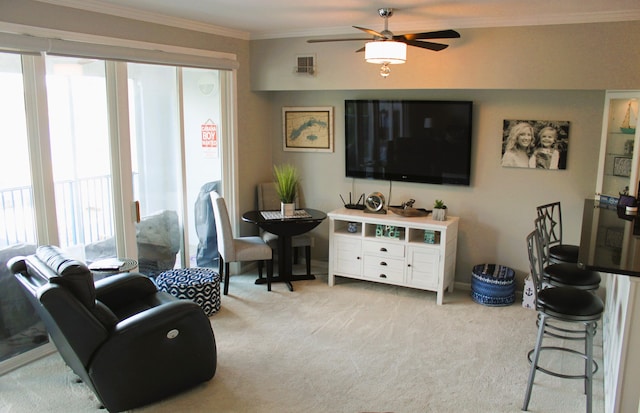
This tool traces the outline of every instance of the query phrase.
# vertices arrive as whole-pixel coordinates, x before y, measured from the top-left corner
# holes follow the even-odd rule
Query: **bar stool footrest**
[[[561,378],[574,379],[587,379],[586,374],[574,375],[570,375],[549,370],[542,367],[538,365],[535,370],[538,370],[549,375]],[[586,355],[576,350],[563,347],[555,346],[543,346],[539,348],[541,352],[545,350],[551,350],[568,352],[579,356],[586,361],[587,359]],[[598,371],[598,365],[596,361],[592,359],[593,367],[592,375]],[[528,352],[527,357],[530,365],[532,361],[532,355],[536,349],[533,349]]]

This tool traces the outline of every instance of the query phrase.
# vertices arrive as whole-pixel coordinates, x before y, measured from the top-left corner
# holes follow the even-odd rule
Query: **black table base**
[[[261,215],[259,211],[251,211],[244,213],[242,219],[246,222],[250,222],[256,224],[266,231],[278,235],[278,243],[277,247],[278,259],[278,276],[272,277],[272,282],[285,282],[290,291],[293,291],[292,281],[307,280],[312,280],[316,277],[312,275],[295,275],[292,271],[293,264],[292,241],[293,236],[305,233],[311,230],[320,224],[320,222],[326,218],[326,214],[320,211],[309,209],[305,209],[311,217],[307,218],[266,219]],[[262,279],[258,278],[255,283],[260,284],[267,283],[266,279]]]
[[[293,274],[286,277],[276,276],[272,277],[272,283],[285,282],[289,290],[289,291],[293,291],[293,287],[291,283],[293,281],[315,280],[316,279],[315,275],[311,274],[308,275],[304,274],[297,275]],[[255,280],[255,284],[258,285],[266,284],[267,282],[266,278],[258,278]]]

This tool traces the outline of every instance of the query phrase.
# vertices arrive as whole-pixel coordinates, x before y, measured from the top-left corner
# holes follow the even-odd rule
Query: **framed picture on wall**
[[[566,165],[568,150],[570,121],[512,119],[507,119],[503,121],[501,166],[506,167],[528,168],[552,170],[561,170],[566,169]]]
[[[333,134],[333,107],[283,107],[283,151],[333,152],[333,143],[334,139]]]
[[[613,175],[623,177],[629,177],[631,172],[632,159],[627,157],[615,157],[613,167]]]

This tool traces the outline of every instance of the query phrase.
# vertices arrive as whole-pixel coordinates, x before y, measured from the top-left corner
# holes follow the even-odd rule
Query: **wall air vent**
[[[316,70],[315,67],[315,55],[298,55],[296,58],[296,65],[294,70],[296,74],[300,74],[315,75]]]

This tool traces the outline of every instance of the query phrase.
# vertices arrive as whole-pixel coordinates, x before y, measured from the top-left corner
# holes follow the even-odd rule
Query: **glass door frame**
[[[133,179],[130,143],[128,91],[127,80],[127,68],[125,62],[106,61],[107,97],[109,115],[114,115],[109,117],[109,127],[111,155],[111,165],[113,184],[114,218],[114,234],[116,241],[116,252],[119,257],[138,257],[135,223],[138,219],[136,205],[133,196]]]
[[[27,129],[27,135],[32,182],[36,239],[38,244],[58,244],[56,208],[47,208],[47,205],[55,205],[55,199],[49,135],[48,109],[46,96],[45,71],[45,60],[41,56],[27,55],[22,55],[22,63]],[[4,374],[56,351],[54,344],[49,339],[47,343],[6,360],[0,363],[0,375]]]

